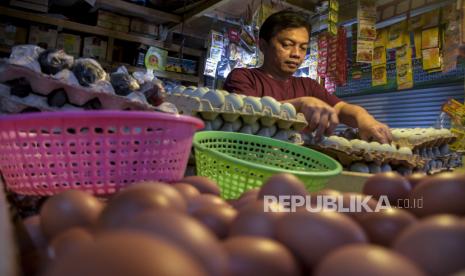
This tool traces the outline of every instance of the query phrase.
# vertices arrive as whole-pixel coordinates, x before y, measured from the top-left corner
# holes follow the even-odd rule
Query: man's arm
[[[286,102],[291,103],[295,107],[298,112],[303,113],[305,117],[308,122],[308,130],[311,132],[315,131],[315,138],[320,139],[324,134],[330,136],[339,123],[336,110],[325,102],[315,97],[307,97],[302,97],[286,100],[281,102]]]
[[[373,139],[381,143],[390,143],[392,140],[392,136],[388,126],[379,122],[372,116],[363,108],[359,106],[350,104],[345,102],[338,102],[334,107],[340,121],[341,122],[351,127],[358,128],[361,138],[365,140],[369,140]]]

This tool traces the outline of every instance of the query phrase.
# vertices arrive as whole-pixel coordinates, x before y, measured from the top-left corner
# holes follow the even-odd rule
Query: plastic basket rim
[[[296,145],[292,143],[270,138],[266,137],[253,135],[249,134],[230,132],[218,131],[203,131],[195,133],[193,141],[193,145],[196,150],[199,149],[207,152],[213,155],[228,160],[226,161],[235,162],[247,166],[274,173],[290,173],[299,176],[327,177],[336,176],[342,172],[342,165],[334,159],[328,155],[324,154],[312,149]],[[253,163],[248,161],[233,157],[228,155],[205,147],[199,144],[197,140],[212,134],[218,134],[230,136],[244,137],[255,138],[259,137],[265,141],[281,144],[284,144],[293,148],[300,147],[299,149],[314,154],[327,160],[334,163],[336,167],[334,169],[322,172],[308,172],[293,170],[285,169],[281,169]]]
[[[67,119],[76,119],[93,118],[97,117],[101,119],[106,118],[124,117],[130,119],[156,119],[166,121],[181,122],[193,124],[198,129],[204,128],[204,124],[202,120],[194,117],[176,114],[166,113],[155,111],[134,111],[112,110],[95,110],[91,111],[85,110],[87,111],[61,111],[29,113],[19,114],[11,114],[0,116],[0,124],[3,123],[18,122],[30,120],[56,119],[60,120]]]

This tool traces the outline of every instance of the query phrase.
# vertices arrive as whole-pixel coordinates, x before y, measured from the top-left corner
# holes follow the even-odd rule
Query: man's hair
[[[285,10],[286,11],[281,11],[273,14],[268,17],[264,22],[261,27],[259,33],[259,38],[264,40],[268,42],[273,37],[282,30],[289,28],[299,28],[304,27],[308,30],[309,36],[311,32],[311,25],[307,22],[306,18],[302,13]]]

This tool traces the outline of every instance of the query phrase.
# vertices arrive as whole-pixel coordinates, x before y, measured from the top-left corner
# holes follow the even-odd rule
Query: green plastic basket
[[[203,131],[195,134],[194,140],[197,174],[216,180],[221,189],[222,197],[226,199],[234,199],[240,196],[243,192],[256,187],[260,187],[265,180],[274,174],[284,172],[291,173],[300,178],[305,184],[308,191],[315,191],[323,189],[329,179],[341,173],[342,167],[337,161],[326,155],[308,148],[270,138],[238,133],[215,131]]]

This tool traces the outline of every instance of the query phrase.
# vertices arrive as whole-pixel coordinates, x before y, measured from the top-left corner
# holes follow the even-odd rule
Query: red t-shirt
[[[243,68],[239,68],[233,70],[228,76],[224,84],[224,89],[231,93],[246,94],[244,95],[260,97],[270,96],[279,101],[287,100],[307,96],[315,97],[325,102],[331,106],[335,105],[342,100],[334,95],[328,93],[324,87],[314,80],[310,78],[292,77],[284,81],[274,79],[269,76],[259,68],[247,69]]]

